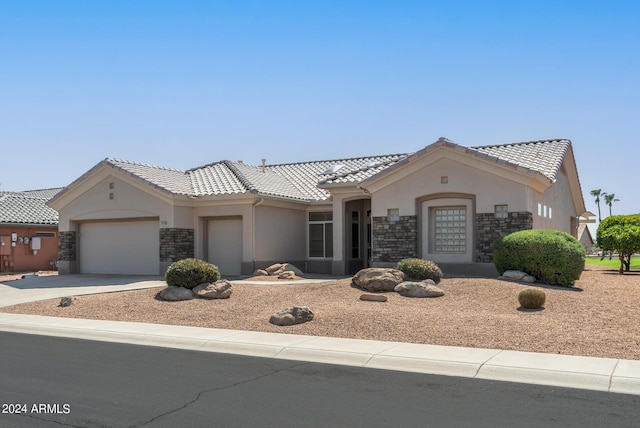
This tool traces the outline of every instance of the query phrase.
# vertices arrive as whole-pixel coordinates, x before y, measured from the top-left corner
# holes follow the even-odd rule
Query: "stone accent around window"
[[[194,257],[195,237],[194,229],[170,228],[160,228],[160,262],[172,263],[182,259]]]
[[[398,221],[389,221],[387,217],[372,217],[372,224],[373,243],[372,256],[372,263],[381,262],[385,263],[396,262],[406,258],[413,258],[417,257],[417,216],[400,216]]]
[[[71,262],[76,261],[77,249],[77,235],[75,231],[59,231],[58,236],[58,261],[67,261]]]
[[[493,242],[498,238],[507,234],[522,230],[533,229],[533,214],[529,212],[509,212],[506,218],[496,218],[495,213],[482,213],[476,214],[476,262],[484,263],[488,263],[492,262],[492,254]]]

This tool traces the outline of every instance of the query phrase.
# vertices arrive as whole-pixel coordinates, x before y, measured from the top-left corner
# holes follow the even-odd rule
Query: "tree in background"
[[[597,243],[605,250],[618,253],[621,264],[619,272],[621,274],[630,270],[631,256],[635,253],[640,251],[640,214],[635,214],[631,215],[625,215],[609,216],[599,224],[596,235]]]
[[[620,200],[616,198],[615,199],[615,194],[611,193],[613,194],[602,193],[602,197],[603,196],[605,200],[605,204],[609,206],[610,210],[610,217],[612,214],[612,206],[613,202],[616,202]]]
[[[595,201],[597,205],[598,211],[598,221],[600,222],[602,221],[601,216],[600,199],[600,195],[601,197],[602,193],[601,189],[595,189],[590,192],[591,195],[595,197]]]

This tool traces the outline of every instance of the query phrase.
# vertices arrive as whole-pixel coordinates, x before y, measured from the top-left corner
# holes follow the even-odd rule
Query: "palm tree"
[[[616,202],[620,200],[616,198],[615,199],[615,194],[611,194],[603,193],[602,196],[603,194],[605,200],[605,204],[609,206],[610,210],[610,217],[612,214],[612,206],[613,202]]]
[[[595,189],[590,192],[591,195],[595,197],[595,201],[597,205],[598,209],[598,220],[600,223],[601,219],[600,200],[600,196],[603,195],[604,195],[601,190],[602,189]]]

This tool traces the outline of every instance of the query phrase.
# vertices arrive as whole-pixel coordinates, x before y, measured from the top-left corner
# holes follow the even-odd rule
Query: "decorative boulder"
[[[285,263],[284,270],[285,271],[290,271],[294,273],[294,275],[301,277],[304,275],[302,271],[295,266],[289,263]]]
[[[353,284],[363,289],[370,291],[393,291],[396,286],[404,281],[405,275],[402,271],[390,268],[365,268],[356,273],[352,279]]]
[[[161,291],[159,294],[160,298],[166,301],[177,301],[190,300],[196,297],[192,291],[192,290],[182,287],[173,286],[169,286]]]
[[[297,324],[301,324],[312,320],[314,316],[313,312],[306,306],[295,306],[280,311],[275,314],[271,315],[269,322],[276,325],[281,326],[288,326]]]
[[[363,294],[360,296],[360,300],[365,301],[385,302],[388,300],[387,296],[379,294]]]
[[[427,297],[431,298],[436,297],[440,297],[444,295],[444,291],[435,285],[435,283],[431,280],[425,280],[421,282],[404,282],[396,286],[394,290],[403,296],[408,297],[418,297],[420,298]]]
[[[524,272],[515,270],[507,270],[498,278],[501,279],[512,280],[524,282],[528,283],[532,283],[536,281],[536,278]]]
[[[276,263],[264,269],[267,273],[270,276],[274,275],[278,275],[284,271],[285,269],[285,265],[287,264],[280,263]]]
[[[199,297],[210,299],[224,299],[229,298],[232,292],[232,284],[228,281],[224,279],[220,279],[214,283],[207,283],[201,284],[195,287],[192,291]]]
[[[269,275],[267,271],[262,269],[257,269],[253,274],[252,276],[267,276]]]
[[[71,305],[77,301],[77,297],[73,296],[69,296],[67,297],[63,297],[61,298],[59,306],[62,307],[67,307]]]
[[[278,279],[295,279],[296,276],[294,272],[292,271],[284,271],[278,275]]]

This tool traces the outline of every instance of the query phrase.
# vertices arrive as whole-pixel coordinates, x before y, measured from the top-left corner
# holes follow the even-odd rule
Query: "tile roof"
[[[0,224],[51,225],[58,225],[58,213],[54,210],[46,206],[46,202],[63,188],[56,188],[54,189],[35,190],[19,192],[0,192]]]
[[[565,139],[542,140],[510,144],[468,147],[460,146],[442,138],[435,143],[415,153],[405,154],[394,154],[354,158],[267,165],[263,167],[225,160],[184,171],[120,160],[110,159],[104,160],[116,168],[145,181],[149,184],[173,194],[196,197],[218,195],[237,195],[252,193],[295,200],[312,201],[324,201],[330,199],[330,192],[326,188],[335,185],[360,183],[396,165],[396,168],[409,161],[412,156],[426,152],[434,147],[446,145],[489,161],[509,165],[533,174],[542,174],[553,182],[572,142]]]
[[[506,161],[542,174],[554,182],[571,143],[568,139],[553,139],[551,140],[542,140],[510,144],[474,147],[469,148],[500,160]]]

